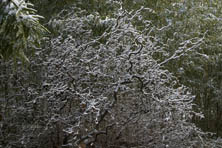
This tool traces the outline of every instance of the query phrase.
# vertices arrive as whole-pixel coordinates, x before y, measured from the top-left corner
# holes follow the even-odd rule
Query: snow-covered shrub
[[[10,77],[3,73],[4,79],[1,84],[11,84],[9,85],[0,85],[2,89],[6,89],[5,86],[12,87],[18,86],[19,90],[10,91],[11,95],[1,93],[1,98],[7,97],[8,102],[3,102],[1,110],[5,115],[4,120],[0,120],[1,130],[0,134],[5,138],[0,139],[3,147],[12,147],[16,145],[19,147],[39,147],[44,148],[65,147],[67,148],[81,146],[110,147],[152,147],[156,148],[167,147],[173,148],[182,147],[192,147],[204,145],[204,133],[194,126],[190,121],[194,115],[199,115],[192,110],[193,103],[192,102],[193,97],[187,88],[178,84],[177,78],[173,76],[170,72],[162,68],[160,64],[152,57],[155,52],[156,41],[159,40],[150,34],[156,34],[149,29],[141,31],[136,29],[132,24],[138,17],[141,11],[146,11],[150,12],[150,9],[142,8],[136,11],[127,12],[121,8],[111,16],[104,19],[96,13],[90,15],[80,9],[74,8],[67,14],[60,13],[63,17],[59,16],[52,19],[49,23],[58,33],[57,37],[50,39],[45,39],[45,47],[37,50],[35,59],[31,60],[30,73],[25,73],[18,71],[21,78],[17,79],[16,75]],[[140,19],[144,26],[151,26],[150,22]],[[12,94],[19,94],[19,97]],[[16,101],[11,99],[16,97]]]
[[[52,114],[53,119],[59,122],[64,123],[62,130],[64,135],[69,135],[68,144],[73,145],[83,143],[90,145],[94,144],[104,147],[111,147],[114,145],[157,147],[191,147],[197,144],[201,144],[201,137],[203,133],[190,122],[191,117],[197,114],[192,111],[192,96],[187,88],[178,85],[177,79],[168,71],[163,69],[152,56],[155,52],[155,41],[151,35],[149,30],[143,32],[136,29],[131,22],[138,16],[141,10],[146,11],[146,9],[141,9],[134,12],[129,12],[120,10],[116,13],[114,18],[107,18],[103,21],[97,14],[85,15],[79,15],[80,11],[68,14],[65,19],[56,19],[60,22],[60,36],[51,40],[51,53],[48,58],[47,64],[48,78],[44,81],[48,88],[42,97],[47,103],[46,114]],[[99,34],[95,34],[94,30],[100,30]],[[149,21],[144,21],[144,23],[149,23]]]

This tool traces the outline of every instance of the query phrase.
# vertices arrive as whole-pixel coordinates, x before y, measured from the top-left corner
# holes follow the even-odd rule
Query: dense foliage
[[[39,22],[38,17],[33,9],[28,8],[29,4],[22,0],[16,1],[3,0],[0,4],[1,8],[0,23],[3,36],[0,40],[1,44],[0,79],[0,147],[8,148],[15,147],[35,148],[108,147],[152,147],[156,148],[167,147],[171,148],[184,147],[221,147],[220,110],[221,71],[220,62],[220,15],[219,10],[222,5],[217,1],[184,1],[178,0],[168,1],[154,0],[123,1],[73,0],[60,1],[58,0],[32,1],[41,14],[47,18],[43,21],[52,33],[42,39],[40,48],[34,46],[36,41],[40,43],[40,37],[46,29]],[[23,47],[34,47],[35,51],[29,58],[30,63],[22,68],[13,66],[16,61],[4,60],[13,57],[18,58],[22,54],[22,59],[26,58],[23,52]],[[34,17],[22,18],[16,15],[11,15],[11,11],[4,11],[10,5],[16,6],[19,1],[17,11],[26,16],[33,15]],[[19,29],[18,25],[22,25],[23,30]],[[8,30],[2,29],[4,25]]]
[[[29,7],[33,5],[30,3],[26,3],[25,1],[21,0],[3,0],[0,4],[0,58],[2,59],[6,59],[14,58],[16,61],[18,57],[19,58],[24,61],[28,61],[28,60],[24,53],[29,48],[33,48],[33,46],[38,46],[40,38],[43,32],[47,31],[48,30],[39,23],[39,18],[44,18],[34,13],[37,11]]]

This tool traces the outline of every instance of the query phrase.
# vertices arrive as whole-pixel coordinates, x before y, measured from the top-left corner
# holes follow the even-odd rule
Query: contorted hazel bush
[[[193,97],[187,88],[179,85],[176,78],[168,71],[162,68],[160,64],[153,58],[153,54],[162,49],[156,48],[158,39],[154,36],[155,32],[152,31],[152,24],[148,21],[141,19],[140,11],[147,11],[147,13],[152,13],[151,9],[142,8],[136,11],[127,12],[121,8],[109,17],[104,18],[97,14],[88,14],[80,9],[74,8],[70,11],[63,11],[48,23],[57,31],[57,37],[50,39],[45,39],[45,46],[36,53],[36,58],[32,61],[34,65],[40,69],[39,75],[39,86],[29,85],[26,91],[20,93],[25,96],[21,99],[17,99],[17,104],[16,108],[11,104],[7,104],[8,108],[11,112],[5,117],[5,121],[10,121],[10,125],[16,125],[16,130],[12,131],[2,132],[5,138],[8,143],[14,141],[14,145],[25,147],[39,147],[43,148],[58,147],[65,147],[67,148],[81,146],[94,147],[116,147],[120,146],[131,147],[168,147],[173,148],[182,147],[187,148],[206,144],[203,140],[205,134],[198,129],[190,121],[193,115],[199,115],[192,110],[193,103],[192,102]],[[141,24],[148,27],[142,31],[136,29],[133,24],[136,21],[141,21]],[[5,141],[4,147],[10,147]],[[21,120],[17,117],[28,117]]]
[[[108,17],[103,19],[97,14],[88,15],[84,11],[78,10],[62,17],[58,17],[51,21],[58,24],[56,27],[61,35],[51,41],[51,53],[47,63],[49,79],[45,82],[50,85],[47,92],[57,108],[63,104],[72,104],[68,114],[72,115],[72,120],[67,120],[67,113],[59,112],[59,119],[66,123],[63,131],[72,130],[68,132],[71,138],[69,140],[71,145],[82,143],[90,145],[99,145],[103,147],[112,147],[112,145],[144,146],[149,147],[187,147],[202,144],[201,138],[203,133],[190,122],[190,119],[197,114],[192,111],[192,97],[187,88],[183,86],[179,87],[176,78],[168,71],[163,69],[152,56],[156,52],[155,43],[158,39],[150,34],[154,34],[150,28],[140,31],[133,26],[132,22],[137,20],[141,11],[146,11],[151,14],[151,9],[142,8],[136,11],[129,12],[119,9],[112,19]],[[152,26],[149,21],[144,20],[142,25]],[[50,106],[51,112],[55,112]]]

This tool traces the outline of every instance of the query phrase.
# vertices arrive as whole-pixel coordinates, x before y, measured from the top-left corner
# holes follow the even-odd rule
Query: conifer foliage
[[[24,52],[26,52],[31,48],[33,48],[33,46],[38,46],[40,38],[43,32],[47,31],[48,30],[39,23],[39,19],[43,17],[36,14],[36,10],[30,7],[34,6],[30,3],[27,3],[23,0],[2,0],[0,3],[0,58],[5,59],[15,58],[13,59],[17,60],[19,57],[19,59],[24,61],[28,61],[28,58],[26,57]]]

